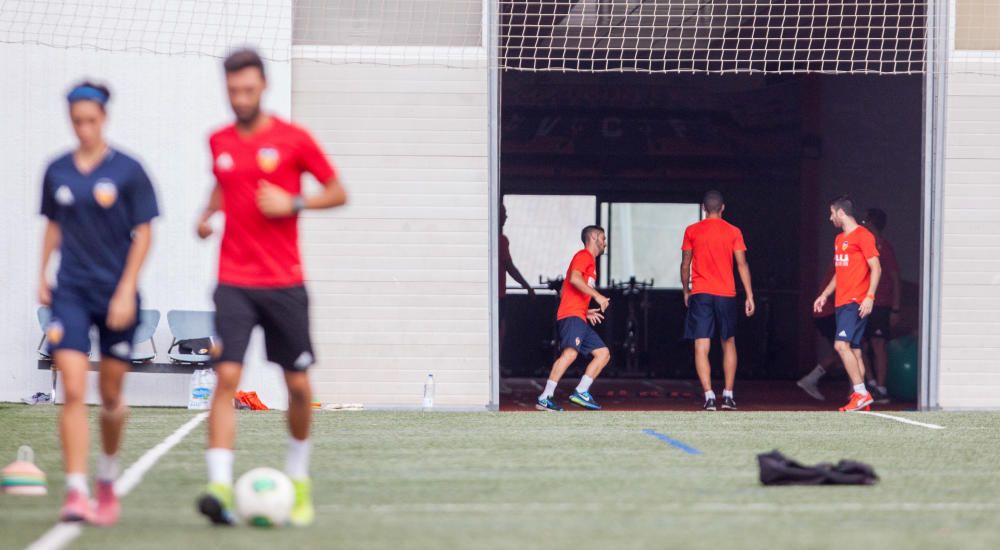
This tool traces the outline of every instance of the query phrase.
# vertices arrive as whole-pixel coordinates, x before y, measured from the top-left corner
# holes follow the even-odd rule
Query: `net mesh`
[[[922,72],[925,68],[927,15],[924,3],[907,0],[574,0],[544,0],[532,2],[502,1],[502,66],[525,70],[690,72],[737,73],[790,73],[801,72],[906,74]]]
[[[926,29],[933,24],[927,1],[905,0],[487,0],[174,0],[166,3],[137,0],[0,0],[0,43],[45,45],[49,47],[174,55],[222,56],[234,46],[255,45],[271,60],[286,61],[296,57],[329,63],[429,64],[451,66],[483,65],[488,59],[485,6],[498,12],[496,67],[507,70],[550,71],[689,73],[845,73],[910,74],[935,71]],[[953,71],[1000,75],[1000,0],[939,0],[947,3]]]

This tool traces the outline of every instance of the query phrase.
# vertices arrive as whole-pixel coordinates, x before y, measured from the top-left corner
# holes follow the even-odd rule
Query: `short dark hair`
[[[604,233],[605,231],[602,227],[595,225],[587,225],[581,232],[581,240],[585,246],[593,233]]]
[[[717,214],[721,212],[725,202],[721,193],[715,190],[710,190],[704,195],[702,204],[706,212],[713,214]]]
[[[854,200],[847,195],[841,195],[830,202],[830,207],[836,210],[843,210],[846,215],[853,218],[855,216],[854,212],[856,207]]]
[[[227,56],[223,63],[226,74],[234,73],[247,68],[257,68],[262,78],[266,79],[263,61],[257,52],[251,49],[240,49]]]
[[[869,208],[866,213],[865,218],[866,223],[872,226],[880,233],[884,231],[887,224],[887,216],[886,212],[878,208]]]

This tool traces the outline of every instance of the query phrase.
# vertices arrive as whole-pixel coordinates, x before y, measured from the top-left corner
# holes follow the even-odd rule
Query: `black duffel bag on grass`
[[[842,460],[836,464],[822,463],[811,466],[803,465],[783,455],[776,450],[769,453],[765,453],[757,455],[760,472],[760,480],[763,485],[871,485],[876,483],[879,479],[872,466],[864,463],[850,460]]]

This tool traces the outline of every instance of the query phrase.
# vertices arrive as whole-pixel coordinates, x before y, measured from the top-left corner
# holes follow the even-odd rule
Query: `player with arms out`
[[[813,306],[814,312],[820,312],[831,295],[835,293],[836,334],[834,347],[840,357],[853,386],[853,392],[848,403],[838,410],[843,411],[865,410],[872,404],[873,398],[864,384],[865,368],[861,346],[869,316],[872,312],[881,275],[881,268],[875,237],[869,230],[857,223],[854,213],[855,204],[848,196],[841,196],[830,203],[830,222],[842,232],[835,239],[834,256],[835,274],[815,301]]]
[[[682,246],[681,279],[687,313],[684,338],[694,341],[695,367],[704,392],[705,399],[703,410],[717,410],[717,400],[711,385],[711,367],[709,359],[712,338],[718,333],[723,350],[724,387],[722,409],[733,410],[737,409],[733,393],[738,360],[735,339],[738,311],[733,270],[734,258],[747,296],[744,305],[744,312],[749,317],[756,312],[749,268],[746,258],[747,249],[741,230],[722,219],[726,203],[718,191],[710,191],[705,194],[702,204],[706,218],[685,229]]]
[[[560,354],[553,364],[544,390],[537,399],[536,409],[546,411],[563,411],[553,398],[557,384],[569,367],[580,354],[592,357],[580,382],[569,398],[572,403],[589,410],[600,410],[600,406],[589,393],[589,388],[610,360],[610,351],[592,327],[603,321],[603,313],[610,304],[610,300],[595,289],[596,283],[596,259],[606,250],[606,236],[603,228],[591,225],[582,230],[581,239],[585,247],[574,255],[562,286],[560,304],[557,313],[557,324],[559,335]],[[588,309],[592,299],[600,306],[595,309]]]
[[[334,170],[313,138],[303,129],[261,110],[261,98],[267,86],[262,59],[250,49],[232,53],[224,62],[227,92],[237,122],[214,133],[209,139],[216,185],[198,223],[197,234],[204,239],[213,233],[208,219],[220,209],[226,216],[219,260],[218,283],[214,296],[216,311],[215,322],[219,343],[215,352],[217,383],[209,415],[207,462],[210,477],[206,493],[199,499],[199,510],[215,524],[233,524],[233,450],[236,431],[233,398],[240,379],[244,357],[254,326],[263,327],[268,360],[282,366],[289,397],[287,417],[290,434],[285,468],[295,487],[295,501],[290,522],[301,527],[314,521],[309,472],[311,409],[312,394],[307,369],[315,362],[309,332],[308,299],[298,244],[298,214],[305,209],[327,209],[345,204],[347,198]],[[301,195],[301,175],[307,171],[323,184],[322,192],[308,197]]]
[[[46,332],[55,365],[63,375],[64,401],[59,420],[65,470],[66,492],[61,521],[88,521],[98,525],[113,525],[119,520],[120,506],[112,485],[119,472],[119,452],[127,411],[122,396],[123,379],[129,368],[139,309],[138,278],[152,239],[151,221],[159,214],[153,186],[141,164],[124,153],[109,146],[102,135],[110,93],[106,86],[85,82],[73,88],[68,97],[70,118],[79,143],[76,149],[57,158],[47,167],[43,183],[41,212],[48,220],[43,240],[39,302],[51,306],[52,318]],[[85,398],[89,368],[90,332],[92,325],[98,328],[100,350],[99,387],[101,401],[100,422],[103,449],[97,461],[96,509],[91,510],[87,477],[88,447],[88,416]],[[55,289],[50,289],[46,277],[49,259],[56,249],[62,254]]]

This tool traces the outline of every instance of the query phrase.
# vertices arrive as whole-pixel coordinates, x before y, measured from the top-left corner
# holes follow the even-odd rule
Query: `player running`
[[[735,341],[738,307],[733,269],[734,257],[746,295],[743,312],[749,317],[755,313],[755,307],[750,272],[746,257],[747,248],[741,231],[722,219],[726,203],[718,191],[708,191],[703,200],[705,219],[688,227],[683,237],[682,250],[681,278],[685,305],[688,309],[685,327],[685,338],[694,341],[695,363],[697,373],[703,388],[705,399],[703,410],[717,410],[717,399],[711,385],[711,367],[709,359],[712,338],[719,335],[723,350],[724,389],[721,407],[732,411],[737,409],[733,393],[737,366],[737,353]]]
[[[606,236],[603,228],[591,225],[584,228],[581,233],[584,248],[575,254],[568,269],[561,291],[560,305],[557,311],[557,325],[559,333],[560,356],[554,362],[544,390],[537,399],[536,409],[546,411],[563,411],[553,398],[557,384],[569,367],[580,354],[592,357],[577,387],[570,397],[571,402],[585,409],[600,410],[600,406],[589,393],[589,388],[610,360],[610,350],[591,326],[603,322],[603,314],[611,301],[595,289],[596,283],[596,258],[606,250]],[[592,299],[597,302],[599,309],[588,309]]]
[[[140,303],[137,289],[139,273],[151,244],[151,220],[159,214],[152,184],[140,163],[124,153],[109,146],[103,136],[107,104],[111,96],[106,86],[85,82],[73,88],[67,96],[70,116],[79,147],[51,162],[44,175],[40,212],[48,219],[43,241],[38,301],[52,309],[52,319],[46,330],[54,364],[63,375],[64,402],[59,419],[67,490],[60,516],[61,521],[86,521],[106,527],[117,523],[121,509],[112,485],[119,472],[119,451],[127,410],[122,398],[123,379],[129,368]],[[99,386],[101,400],[100,423],[102,451],[97,460],[96,508],[90,504],[87,476],[89,429],[85,399],[92,325],[98,327],[100,355]],[[62,254],[55,288],[50,289],[46,276],[50,257],[56,249]]]
[[[309,329],[308,300],[298,245],[297,217],[303,209],[326,209],[343,205],[347,198],[334,170],[313,138],[304,129],[261,111],[261,97],[267,86],[262,60],[254,51],[241,49],[224,60],[227,92],[237,122],[214,133],[210,138],[216,184],[196,230],[202,239],[212,234],[209,218],[220,209],[225,215],[225,228],[221,245],[217,288],[214,295],[219,346],[215,351],[217,382],[209,417],[207,461],[209,476],[207,491],[199,500],[199,510],[215,524],[233,524],[233,449],[236,431],[233,401],[252,330],[258,325],[263,328],[268,359],[283,368],[289,397],[287,416],[290,435],[285,468],[295,487],[295,500],[290,522],[301,527],[314,521],[309,471],[311,408],[312,395],[307,370],[314,362]],[[301,195],[301,173],[308,172],[324,185],[322,192],[308,197]]]
[[[869,315],[872,311],[881,274],[881,267],[875,238],[870,231],[858,224],[854,216],[854,203],[848,196],[841,196],[830,204],[830,222],[842,231],[835,239],[834,255],[835,275],[814,302],[814,312],[821,312],[830,294],[835,294],[836,333],[834,346],[853,385],[853,392],[848,403],[838,410],[849,411],[867,409],[874,400],[864,384],[865,369],[861,345]]]

